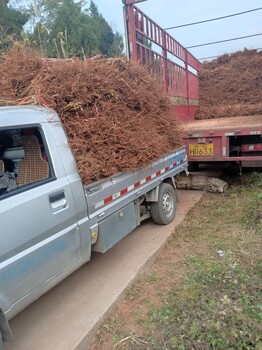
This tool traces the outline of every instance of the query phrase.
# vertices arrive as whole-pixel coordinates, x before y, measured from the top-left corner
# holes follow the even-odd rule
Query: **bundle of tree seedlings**
[[[110,176],[119,172],[130,171],[145,166],[177,148],[182,145],[180,126],[177,120],[170,111],[170,105],[161,85],[142,68],[122,58],[79,61],[81,60],[46,60],[38,54],[29,49],[15,47],[2,57],[2,62],[0,66],[0,105],[42,105],[54,109],[60,116],[76,159],[81,176],[85,184]]]
[[[200,83],[200,106],[197,115],[197,119],[204,119],[224,117],[244,116],[255,115],[262,115],[262,52],[255,50],[245,50],[230,54],[226,54],[216,59],[209,62],[204,62],[202,70],[199,75]]]

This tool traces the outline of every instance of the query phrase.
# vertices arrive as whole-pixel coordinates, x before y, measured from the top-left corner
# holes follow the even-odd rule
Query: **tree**
[[[76,56],[81,58],[89,57],[101,53],[107,56],[118,55],[122,53],[123,49],[123,39],[119,33],[114,33],[111,27],[99,12],[97,7],[92,0],[88,8],[85,1],[61,0],[38,0],[37,4],[37,8],[31,4],[31,10],[32,18],[34,18],[33,25],[32,41],[37,48],[41,50],[44,55],[55,57],[69,57]]]
[[[109,55],[110,57],[114,57],[123,55],[124,48],[124,44],[122,35],[118,32],[117,31],[114,35],[114,40],[113,44],[110,49]]]
[[[99,43],[99,51],[103,54],[107,56],[109,55],[110,51],[111,48],[114,42],[114,34],[112,29],[104,18],[99,12],[97,7],[93,1],[91,0],[89,10],[90,15],[93,22],[93,27],[96,31]]]
[[[98,10],[98,8],[94,2],[94,1],[91,0],[89,10],[88,10],[91,16],[92,17],[96,18],[100,16],[100,14]]]
[[[0,5],[0,51],[7,49],[11,45],[13,41],[21,39],[21,34],[23,30],[23,26],[25,25],[28,20],[29,16],[27,13],[20,11],[14,8],[9,5],[9,0],[1,0]]]

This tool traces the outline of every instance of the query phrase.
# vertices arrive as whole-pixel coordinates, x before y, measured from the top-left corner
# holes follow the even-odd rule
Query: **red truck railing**
[[[193,120],[194,119],[199,99],[199,89],[197,73],[201,67],[201,63],[184,47],[162,28],[133,4],[144,0],[125,0],[124,13],[126,28],[126,36],[127,48],[129,59],[140,63],[162,83],[172,102],[172,107],[179,118],[183,121]]]

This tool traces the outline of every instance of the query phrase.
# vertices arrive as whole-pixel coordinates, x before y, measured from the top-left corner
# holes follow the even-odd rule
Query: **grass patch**
[[[117,327],[117,333],[123,337],[114,342],[114,349],[147,349],[208,350],[212,349],[221,350],[262,350],[262,199],[262,173],[246,174],[243,180],[231,183],[230,189],[225,195],[206,194],[203,199],[190,213],[171,238],[168,244],[147,274],[128,293],[124,303],[130,303],[130,312],[124,328],[118,327],[111,317],[112,324]],[[180,263],[172,260],[174,253],[184,250]],[[114,316],[117,320],[128,317],[118,310]],[[112,333],[108,332],[107,337],[112,339]],[[146,299],[149,286],[150,284],[150,293]],[[110,349],[105,346],[100,349]],[[164,280],[166,284],[163,289]],[[157,270],[161,268],[161,273]]]
[[[255,349],[262,344],[262,296],[261,279],[256,272],[256,265],[252,274],[233,262],[233,256],[224,257],[221,262],[208,260],[205,256],[193,257],[186,263],[190,270],[182,286],[178,289],[170,289],[164,300],[164,305],[149,312],[149,321],[158,335],[155,339],[155,345],[151,344],[151,349],[158,349],[162,348],[173,349]]]
[[[161,280],[162,278],[162,277],[157,275],[154,273],[150,274],[146,276],[146,281],[149,283],[155,283]]]

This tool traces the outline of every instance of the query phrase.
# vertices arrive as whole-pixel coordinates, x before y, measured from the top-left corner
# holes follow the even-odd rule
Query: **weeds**
[[[248,272],[233,263],[230,255],[220,262],[209,261],[203,256],[190,258],[186,263],[190,270],[182,286],[177,290],[170,290],[164,301],[164,306],[151,311],[149,321],[155,327],[155,331],[161,329],[168,349],[255,349],[262,340],[262,294],[261,279],[254,273],[251,277]],[[160,349],[164,345],[158,342],[155,349]]]

